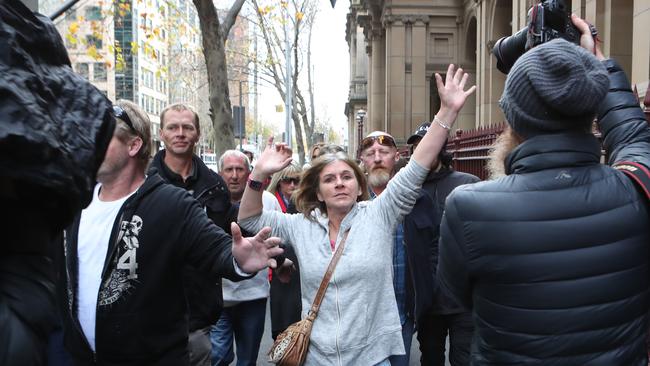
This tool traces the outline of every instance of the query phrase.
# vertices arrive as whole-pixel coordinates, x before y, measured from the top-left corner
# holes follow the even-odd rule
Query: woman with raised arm
[[[314,322],[305,365],[324,365],[331,364],[369,366],[376,365],[389,365],[388,356],[404,354],[401,326],[394,297],[392,279],[392,254],[393,232],[400,219],[410,211],[418,195],[418,189],[432,167],[461,108],[475,87],[464,90],[468,75],[450,64],[444,84],[440,75],[435,75],[441,102],[441,108],[430,128],[413,154],[410,162],[389,183],[384,193],[372,201],[363,202],[368,196],[365,177],[355,161],[343,153],[322,155],[313,161],[311,167],[304,172],[298,190],[294,194],[298,214],[286,214],[262,210],[262,182],[291,163],[291,150],[284,144],[273,144],[271,139],[252,172],[239,209],[239,223],[248,230],[256,230],[264,226],[273,226],[273,235],[280,237],[295,250],[300,266],[303,317],[306,317],[334,252],[343,239],[346,244]]]

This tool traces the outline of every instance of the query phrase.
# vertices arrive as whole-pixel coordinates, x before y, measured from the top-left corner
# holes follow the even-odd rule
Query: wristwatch
[[[255,191],[261,191],[265,189],[269,184],[270,182],[270,178],[268,178],[262,182],[254,180],[249,176],[247,183],[248,187]]]

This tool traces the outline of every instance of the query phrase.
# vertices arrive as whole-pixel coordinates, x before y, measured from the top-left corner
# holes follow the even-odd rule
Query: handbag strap
[[[329,264],[326,272],[322,280],[319,288],[310,310],[307,317],[309,319],[312,321],[316,318],[322,301],[336,266],[342,254],[349,231],[348,229],[344,234]]]

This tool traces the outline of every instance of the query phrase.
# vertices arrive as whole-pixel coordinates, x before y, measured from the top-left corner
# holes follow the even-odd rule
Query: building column
[[[370,102],[370,120],[367,127],[364,124],[364,129],[369,132],[376,130],[385,130],[385,115],[386,61],[385,34],[380,24],[373,24],[372,33],[372,39],[371,72],[369,78],[372,82],[369,98]]]
[[[421,16],[416,16],[412,25],[410,54],[411,72],[412,83],[411,84],[411,108],[410,119],[405,122],[405,136],[409,136],[415,129],[421,123],[429,120],[429,112],[428,108],[429,96],[429,85],[428,78],[426,74],[426,68],[428,44],[427,39],[427,28],[429,21],[429,16],[423,15]]]
[[[411,97],[409,88],[406,81],[407,73],[410,80],[410,70],[406,71],[405,48],[408,48],[406,36],[406,27],[404,16],[395,16],[387,15],[384,20],[384,26],[386,30],[386,100],[386,110],[387,120],[385,126],[379,129],[387,132],[393,135],[399,140],[398,136],[403,136],[403,128],[407,111],[411,104],[407,104]],[[404,141],[397,141],[401,145]]]

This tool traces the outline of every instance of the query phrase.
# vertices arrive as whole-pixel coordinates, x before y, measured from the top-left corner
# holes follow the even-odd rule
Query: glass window
[[[87,79],[89,78],[89,65],[86,63],[78,63],[75,68],[77,73],[78,74]]]
[[[94,80],[97,81],[107,81],[107,73],[106,66],[104,63],[100,62],[95,62],[93,68],[94,66]]]

